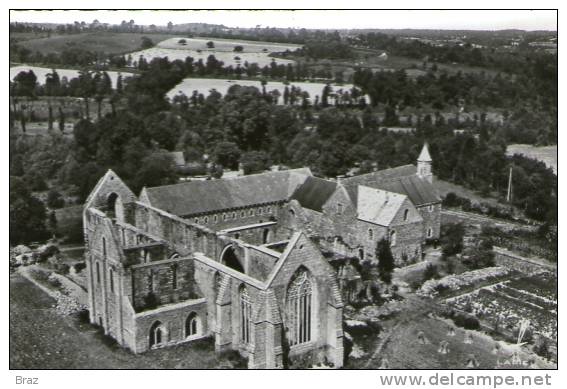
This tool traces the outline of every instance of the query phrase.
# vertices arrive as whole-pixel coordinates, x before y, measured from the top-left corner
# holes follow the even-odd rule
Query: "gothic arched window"
[[[252,309],[252,305],[250,296],[248,293],[246,286],[242,285],[239,290],[240,304],[240,322],[241,326],[240,331],[240,338],[243,343],[250,343],[251,337]]]
[[[222,276],[219,272],[215,272],[214,279],[214,285],[215,303],[218,297],[221,285],[222,280]]]
[[[100,284],[100,266],[98,262],[95,263],[96,270],[96,274],[97,284]]]
[[[408,220],[409,210],[407,209],[405,209],[404,213],[403,220],[406,221]]]
[[[156,321],[152,326],[150,329],[149,340],[149,342],[150,348],[156,346],[161,345],[165,339],[165,330],[161,322],[160,321]]]
[[[198,335],[199,326],[199,322],[197,314],[193,311],[187,318],[185,324],[185,336],[188,337],[196,335]]]
[[[311,341],[312,331],[311,327],[312,321],[312,299],[313,287],[310,274],[307,269],[303,268],[298,270],[292,278],[287,290],[286,305],[286,314],[288,321],[288,338],[291,346],[299,344],[306,343]]]
[[[114,273],[112,269],[109,269],[109,274],[110,290],[113,294],[114,292]]]

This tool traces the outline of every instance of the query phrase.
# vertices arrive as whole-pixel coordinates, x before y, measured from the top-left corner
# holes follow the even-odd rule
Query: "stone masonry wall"
[[[149,347],[150,328],[158,321],[162,324],[165,331],[163,342],[157,347],[165,347],[204,337],[208,334],[207,309],[207,303],[203,298],[196,300],[192,300],[178,306],[169,307],[162,309],[140,313],[135,315],[135,326],[136,330],[135,345],[135,352],[139,353],[147,351]],[[198,319],[197,334],[193,336],[188,337],[185,331],[186,320],[192,312],[196,314]]]
[[[132,266],[130,270],[132,279],[133,300],[134,308],[137,310],[143,309],[151,292],[154,296],[159,304],[168,304],[198,297],[197,291],[194,290],[193,271],[193,262],[188,258],[177,258],[168,260]]]

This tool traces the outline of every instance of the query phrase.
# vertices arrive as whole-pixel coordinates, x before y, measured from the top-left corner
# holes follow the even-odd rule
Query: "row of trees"
[[[117,92],[116,109],[94,121],[85,118],[76,124],[72,141],[60,136],[50,135],[32,147],[27,138],[15,138],[10,159],[10,174],[24,179],[30,186],[42,180],[33,179],[34,173],[44,180],[56,180],[81,200],[91,191],[97,180],[109,168],[114,169],[136,192],[143,186],[153,186],[176,182],[177,176],[172,161],[163,150],[184,150],[188,161],[202,161],[203,155],[209,155],[211,160],[225,167],[235,168],[241,162],[248,173],[261,170],[273,162],[292,166],[310,166],[316,174],[329,177],[343,174],[356,165],[362,172],[415,162],[423,141],[428,140],[434,161],[434,171],[440,178],[487,192],[503,194],[506,188],[509,166],[513,164],[524,170],[524,175],[518,174],[523,186],[515,189],[514,202],[539,219],[551,218],[555,211],[557,182],[552,173],[541,164],[529,162],[523,157],[505,158],[506,124],[491,124],[482,119],[468,124],[471,133],[456,136],[442,115],[415,115],[415,133],[394,133],[381,129],[382,125],[400,121],[393,100],[378,100],[376,105],[362,108],[345,104],[333,107],[306,105],[276,105],[268,96],[270,92],[251,87],[232,86],[224,97],[215,91],[206,96],[168,101],[164,95],[188,75],[185,62],[154,58],[141,74],[132,78]],[[106,83],[104,73],[86,75],[82,77],[86,100],[92,98],[92,85]],[[24,96],[36,81],[28,74],[15,83],[16,96]],[[430,83],[401,81],[395,86],[410,85],[421,91],[422,85],[436,85],[432,79]],[[57,76],[51,75],[47,90],[57,90]],[[385,108],[387,112],[383,117],[378,113]],[[45,161],[43,170],[38,168]]]

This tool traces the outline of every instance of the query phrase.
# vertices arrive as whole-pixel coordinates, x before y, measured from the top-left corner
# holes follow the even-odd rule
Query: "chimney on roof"
[[[417,161],[417,176],[428,181],[428,182],[432,183],[432,159],[429,152],[427,142],[425,142]]]

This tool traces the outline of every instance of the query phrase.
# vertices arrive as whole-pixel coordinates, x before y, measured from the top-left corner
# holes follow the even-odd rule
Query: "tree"
[[[233,51],[236,52],[242,52],[244,48],[242,47],[244,46],[238,45],[234,47]]]
[[[448,257],[456,254],[462,252],[463,248],[463,240],[465,231],[463,225],[459,223],[460,224],[446,224],[442,226],[440,240],[442,248],[442,252],[444,257]]]
[[[270,163],[269,156],[263,151],[251,151],[243,154],[240,159],[240,162],[245,175],[257,173],[260,173],[270,168]]]
[[[218,164],[231,170],[236,170],[238,167],[238,163],[240,158],[241,152],[237,145],[232,142],[219,142],[213,152],[214,159]]]
[[[53,118],[52,97],[58,95],[61,87],[60,80],[58,73],[53,68],[52,72],[46,75],[45,89],[45,93],[48,97],[48,130],[53,130]]]
[[[175,165],[173,160],[169,154],[161,152],[154,152],[143,159],[142,164],[136,175],[134,188],[138,190],[145,186],[146,187],[151,187],[177,183],[177,177]]]
[[[101,108],[104,98],[112,93],[112,83],[110,78],[107,72],[103,72],[101,73],[97,73],[93,79],[94,85],[95,100],[97,103],[97,117],[100,121],[101,117]]]
[[[48,193],[46,203],[49,208],[55,209],[62,208],[65,204],[65,202],[61,194],[57,190],[53,189],[50,189]]]
[[[46,239],[49,235],[45,225],[46,221],[46,210],[44,204],[39,200],[33,196],[23,180],[17,177],[10,177],[9,210],[10,244],[16,245],[22,243],[27,243]]]
[[[141,39],[141,49],[147,49],[153,47],[154,45],[153,41],[148,37],[144,36]]]
[[[24,71],[17,74],[14,78],[14,96],[20,96],[25,97],[29,104],[35,97],[35,90],[37,83],[37,78],[33,71],[29,70],[28,72]],[[26,131],[26,115],[24,111],[27,107],[24,105],[20,104],[20,110],[19,114],[23,133],[27,132]]]
[[[215,47],[214,42],[212,41],[208,41],[206,44],[207,48],[211,49]]]
[[[395,267],[394,259],[392,254],[389,239],[383,238],[376,244],[376,257],[378,260],[378,264],[379,276],[382,281],[388,284],[391,282],[392,273]]]
[[[65,128],[65,115],[62,108],[60,107],[58,107],[59,114],[59,118],[58,125],[60,132],[63,133]]]
[[[89,102],[90,97],[92,96],[95,90],[95,84],[94,84],[91,72],[88,70],[80,70],[78,79],[79,83],[79,92],[85,103],[86,117],[87,120],[90,119]]]

